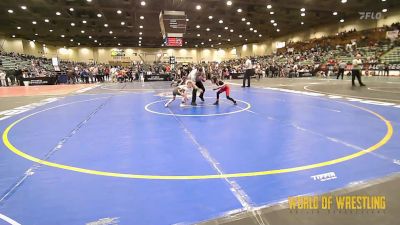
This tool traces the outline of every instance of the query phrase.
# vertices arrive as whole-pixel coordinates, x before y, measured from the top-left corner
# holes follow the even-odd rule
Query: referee
[[[254,72],[253,68],[253,64],[250,58],[248,57],[246,57],[245,66],[245,71],[243,79],[243,86],[241,87],[245,87],[246,80],[246,78],[248,82],[247,87],[250,87],[250,82],[251,76],[252,76]]]
[[[199,97],[203,103],[204,101],[204,97],[205,88],[202,82],[206,81],[205,80],[205,74],[204,70],[201,66],[197,66],[199,67],[195,68],[189,73],[188,78],[194,82],[197,88],[193,88],[192,95],[192,99],[191,104],[192,106],[196,106],[197,89],[198,87],[201,91]]]
[[[361,59],[361,55],[359,54],[357,54],[355,59],[353,59],[352,64],[353,65],[352,72],[352,86],[355,86],[355,79],[356,77],[358,81],[360,85],[361,86],[365,86],[362,81],[361,78],[361,73],[363,64]]]

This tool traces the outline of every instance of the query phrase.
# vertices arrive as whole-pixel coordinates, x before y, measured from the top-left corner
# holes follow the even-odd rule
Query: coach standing
[[[365,84],[363,84],[361,80],[361,76],[363,64],[362,65],[361,55],[359,54],[357,54],[355,59],[353,59],[352,63],[353,67],[352,70],[352,86],[355,86],[355,79],[357,76],[358,83],[359,81],[360,86],[365,86]]]
[[[252,76],[254,71],[253,69],[253,65],[251,59],[248,57],[246,57],[245,66],[245,71],[243,79],[243,86],[241,87],[245,87],[246,80],[247,78],[248,83],[247,87],[250,87],[250,82],[251,76]]]

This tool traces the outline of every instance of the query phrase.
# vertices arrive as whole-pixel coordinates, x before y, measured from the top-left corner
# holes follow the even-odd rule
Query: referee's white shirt
[[[189,73],[188,78],[193,81],[196,82],[196,79],[197,69],[194,69]]]
[[[245,63],[245,66],[246,70],[253,69],[252,61],[249,59],[247,59]]]

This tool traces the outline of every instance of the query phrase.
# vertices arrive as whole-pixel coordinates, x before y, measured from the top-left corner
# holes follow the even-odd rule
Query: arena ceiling
[[[159,22],[159,14],[161,10],[176,10],[185,11],[188,17],[187,31],[184,37],[184,47],[208,47],[235,46],[245,43],[259,42],[264,39],[271,38],[325,24],[340,23],[341,18],[345,21],[351,18],[359,17],[358,11],[380,12],[384,9],[391,10],[400,6],[400,1],[396,0],[236,0],[229,1],[225,0],[27,0],[0,0],[0,32],[13,37],[22,38],[48,44],[67,46],[122,46],[161,47],[163,40],[161,34]],[[304,17],[300,13],[305,13]]]

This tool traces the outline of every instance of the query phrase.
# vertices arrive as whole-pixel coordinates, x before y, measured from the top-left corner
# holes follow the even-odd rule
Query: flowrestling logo
[[[382,18],[382,13],[380,12],[359,12],[360,16],[360,19],[363,20],[378,20]]]

